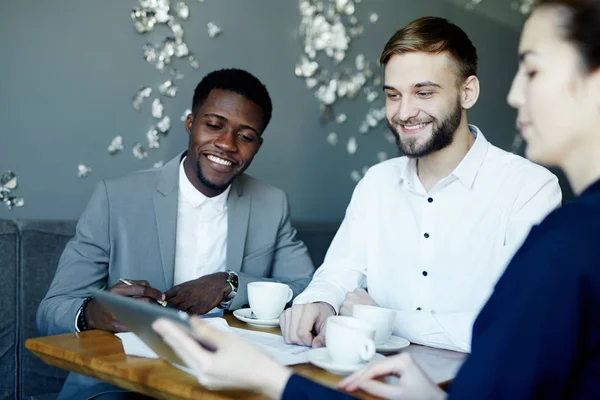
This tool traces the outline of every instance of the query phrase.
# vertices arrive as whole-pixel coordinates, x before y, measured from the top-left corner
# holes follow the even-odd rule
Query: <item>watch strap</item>
[[[237,294],[238,289],[239,285],[239,278],[237,274],[233,271],[227,270],[228,275],[227,282],[230,286],[231,290],[227,296],[223,300],[220,304],[219,307],[224,309],[229,307],[233,300]]]
[[[85,316],[85,310],[87,305],[92,299],[92,297],[88,297],[84,299],[84,300],[78,311],[77,328],[82,332],[88,330],[87,322]]]

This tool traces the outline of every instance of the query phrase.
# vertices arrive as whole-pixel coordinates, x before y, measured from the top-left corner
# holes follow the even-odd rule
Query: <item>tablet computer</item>
[[[186,365],[161,338],[161,336],[152,329],[152,323],[160,318],[168,319],[182,326],[201,346],[210,351],[216,351],[215,347],[198,339],[193,333],[189,321],[189,315],[185,312],[177,310],[173,308],[167,308],[154,304],[115,294],[108,291],[99,291],[93,293],[94,298],[98,300],[116,319],[133,332],[162,359],[181,365]]]

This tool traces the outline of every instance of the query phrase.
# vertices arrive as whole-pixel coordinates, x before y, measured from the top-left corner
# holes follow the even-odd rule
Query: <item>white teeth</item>
[[[411,125],[404,125],[404,128],[407,130],[415,130],[420,129],[429,124],[427,123],[419,123],[421,124]]]
[[[228,166],[232,165],[232,163],[231,162],[220,158],[212,155],[208,155],[207,158],[211,161],[221,165]]]

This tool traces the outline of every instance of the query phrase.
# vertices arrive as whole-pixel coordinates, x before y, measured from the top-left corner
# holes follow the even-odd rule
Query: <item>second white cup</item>
[[[262,320],[273,319],[278,318],[284,309],[286,304],[293,298],[293,291],[288,285],[275,282],[252,282],[247,285],[249,305],[256,317]]]
[[[376,345],[383,345],[390,339],[392,332],[396,316],[396,311],[384,308],[366,305],[354,305],[352,311],[353,317],[370,324],[375,328],[375,332],[374,341]]]

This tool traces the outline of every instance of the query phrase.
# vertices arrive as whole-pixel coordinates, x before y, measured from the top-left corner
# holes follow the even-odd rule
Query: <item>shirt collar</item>
[[[479,129],[479,128],[474,125],[469,125],[469,129],[475,138],[475,141],[463,159],[451,174],[457,177],[466,187],[471,188],[487,153],[489,143]]]
[[[183,157],[180,163],[179,176],[179,183],[180,193],[190,204],[194,208],[198,208],[205,203],[211,206],[218,211],[225,211],[227,208],[227,200],[231,185],[222,193],[212,198],[206,196],[196,189],[189,180],[184,169],[184,161],[186,157]]]

